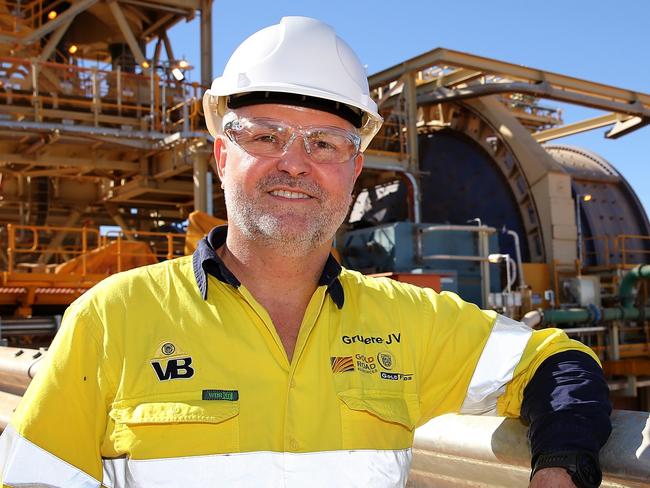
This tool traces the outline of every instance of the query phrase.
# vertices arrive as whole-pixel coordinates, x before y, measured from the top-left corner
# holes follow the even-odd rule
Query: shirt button
[[[292,378],[290,382],[290,388],[295,388],[296,384],[296,383],[294,378]]]
[[[299,448],[299,445],[297,441],[293,438],[289,439],[289,445],[290,449],[295,451],[296,450]]]

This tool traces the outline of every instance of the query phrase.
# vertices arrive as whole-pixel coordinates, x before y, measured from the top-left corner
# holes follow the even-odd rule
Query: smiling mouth
[[[273,196],[277,196],[289,199],[308,199],[313,198],[305,193],[298,192],[294,192],[285,190],[273,190],[268,193]]]

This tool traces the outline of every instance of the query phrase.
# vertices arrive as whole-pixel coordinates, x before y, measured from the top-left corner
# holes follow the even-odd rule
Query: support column
[[[411,173],[418,174],[419,168],[419,156],[417,124],[418,120],[417,105],[417,89],[415,77],[416,72],[410,72],[404,75],[404,83],[407,117],[407,146],[409,162],[409,170]]]
[[[56,47],[61,40],[73,21],[75,17],[71,17],[56,29],[51,35],[48,41],[43,49],[37,59],[40,61],[47,61],[53,53]]]
[[[118,3],[114,0],[109,0],[108,6],[117,24],[138,64],[144,69],[146,68],[146,59],[144,54],[141,49],[135,36],[129,25],[127,20]]]
[[[194,207],[194,209],[203,212],[207,212],[207,183],[208,161],[203,155],[195,154],[193,160]]]
[[[201,0],[200,30],[201,46],[201,84],[205,87],[209,87],[213,79],[212,66],[212,0]]]

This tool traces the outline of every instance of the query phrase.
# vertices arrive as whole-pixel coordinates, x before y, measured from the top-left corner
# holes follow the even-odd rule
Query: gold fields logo
[[[330,357],[331,368],[333,373],[341,373],[345,372],[354,371],[354,367],[353,358],[350,356],[343,357]]]

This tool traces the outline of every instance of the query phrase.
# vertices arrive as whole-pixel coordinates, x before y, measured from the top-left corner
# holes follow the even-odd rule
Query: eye
[[[314,141],[312,145],[316,149],[324,151],[336,151],[337,147],[333,144],[327,141],[322,139],[319,139]]]
[[[340,151],[345,144],[345,140],[337,134],[333,134],[327,131],[319,130],[320,131],[315,131],[309,134],[309,143],[313,150],[325,153],[328,152],[335,152]]]
[[[278,142],[278,139],[276,134],[272,133],[259,133],[261,134],[256,134],[252,136],[253,141],[261,143],[267,143],[274,144]]]

